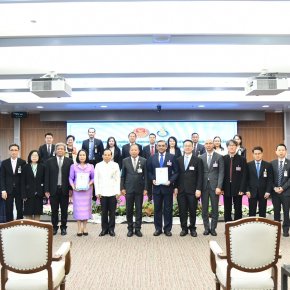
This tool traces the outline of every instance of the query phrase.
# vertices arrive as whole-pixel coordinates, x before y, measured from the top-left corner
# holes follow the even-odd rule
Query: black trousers
[[[6,220],[7,222],[15,220],[14,219],[13,213],[14,199],[15,201],[16,208],[17,214],[17,219],[23,219],[23,201],[20,193],[17,193],[15,189],[13,189],[13,191],[11,193],[7,194],[7,198],[5,202]]]
[[[180,222],[182,230],[188,231],[188,229],[191,230],[195,230],[196,228],[196,212],[198,200],[195,195],[196,194],[192,193],[191,193],[182,192],[178,193],[177,198],[179,208]],[[188,219],[188,213],[189,215],[190,220],[190,224],[188,227],[187,223]]]
[[[162,216],[164,216],[164,224],[163,228],[165,232],[170,231],[171,231],[172,227],[172,220],[173,200],[173,192],[166,193],[160,192],[153,194],[154,208],[154,221],[155,229],[158,231],[162,231]]]
[[[117,202],[115,194],[114,196],[108,196],[110,197],[104,196],[102,196],[101,199],[101,221],[102,231],[114,230],[115,228],[115,222],[116,206]]]
[[[242,218],[242,196],[239,195],[235,196],[225,196],[224,194],[224,218],[225,222],[232,221],[232,204],[234,204],[234,220],[237,220]]]
[[[264,198],[264,194],[260,194],[259,191],[256,196],[257,197],[249,198],[249,216],[256,216],[257,211],[257,207],[258,205],[259,215],[261,217],[266,217],[266,211],[267,203],[267,199]]]
[[[147,191],[148,201],[152,201],[153,195],[152,193],[153,189],[152,180],[148,180],[148,187]]]
[[[126,215],[128,226],[128,230],[129,230],[133,231],[133,227],[134,227],[133,223],[133,219],[134,205],[135,205],[136,216],[135,223],[135,230],[139,230],[141,229],[142,219],[142,212],[143,196],[143,192],[139,193],[138,193],[132,192],[134,193],[126,193]]]
[[[290,197],[288,196],[284,196],[282,192],[282,194],[278,194],[274,193],[276,194],[272,194],[272,201],[274,209],[274,220],[277,221],[281,221],[281,206],[283,209],[283,232],[289,232],[290,221],[289,220],[290,199]]]
[[[62,229],[66,229],[67,227],[67,217],[68,215],[67,210],[68,212],[69,197],[68,195],[64,195],[61,188],[59,187],[58,186],[56,194],[52,196],[50,196],[50,201],[52,213],[51,220],[54,229],[58,229],[59,217],[59,207],[61,211],[61,224],[60,228]]]
[[[97,199],[95,192],[94,183],[93,185],[92,196],[92,200],[94,201],[98,200]],[[95,168],[96,162],[97,164],[96,160],[89,160],[89,164],[92,164]]]

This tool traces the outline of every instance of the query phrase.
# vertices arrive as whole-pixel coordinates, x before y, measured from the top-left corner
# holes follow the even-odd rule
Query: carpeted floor
[[[172,237],[161,236],[153,237],[154,228],[153,224],[144,224],[142,230],[144,235],[141,239],[135,236],[128,238],[126,224],[116,225],[116,237],[99,237],[100,224],[89,224],[89,236],[76,237],[76,223],[70,222],[68,226],[68,235],[63,237],[59,234],[54,237],[54,249],[57,249],[61,242],[69,240],[73,242],[72,251],[72,268],[67,280],[66,289],[71,290],[118,289],[191,289],[197,290],[206,289],[215,289],[214,276],[210,269],[208,240],[215,239],[225,249],[224,223],[218,223],[218,237],[202,236],[203,228],[202,224],[197,227],[198,237],[193,239],[191,236],[179,237],[180,225],[174,225]],[[280,279],[280,266],[284,263],[290,263],[290,238],[281,237],[282,258],[279,263],[279,281]]]

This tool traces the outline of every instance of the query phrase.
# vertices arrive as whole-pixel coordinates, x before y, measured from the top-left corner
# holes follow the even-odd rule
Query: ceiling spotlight
[[[43,109],[45,107],[41,106],[36,106],[37,109]]]
[[[109,106],[105,105],[102,105],[99,107],[103,108],[107,108]]]
[[[206,106],[204,105],[198,105],[198,108],[204,108]]]
[[[269,105],[264,105],[261,107],[265,108],[269,108]]]

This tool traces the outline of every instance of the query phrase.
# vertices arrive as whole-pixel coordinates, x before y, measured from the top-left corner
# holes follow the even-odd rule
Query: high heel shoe
[[[77,236],[80,237],[84,234],[82,233],[77,233]]]

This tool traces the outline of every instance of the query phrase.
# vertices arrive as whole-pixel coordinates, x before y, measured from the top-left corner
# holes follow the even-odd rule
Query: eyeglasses
[[[10,149],[10,151],[19,151],[19,149]]]

